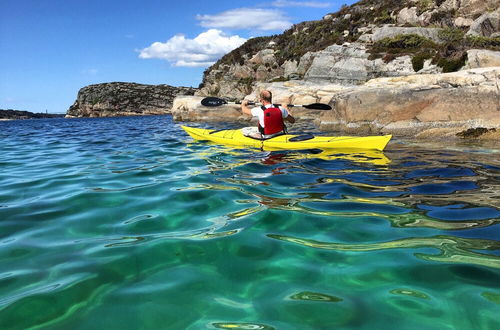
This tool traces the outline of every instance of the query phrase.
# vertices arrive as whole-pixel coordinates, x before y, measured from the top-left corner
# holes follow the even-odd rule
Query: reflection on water
[[[343,299],[338,297],[332,296],[326,294],[310,292],[301,292],[295,294],[290,297],[290,299],[295,300],[317,301],[326,302],[339,302],[343,300]]]
[[[268,234],[268,237],[280,240],[315,248],[332,250],[361,252],[378,250],[402,248],[410,249],[429,248],[434,248],[439,250],[439,254],[431,254],[415,253],[415,256],[427,260],[475,264],[496,268],[500,268],[500,259],[498,256],[475,252],[475,250],[486,250],[495,251],[500,250],[500,242],[496,241],[473,239],[467,239],[448,236],[441,236],[421,238],[409,238],[388,242],[365,244],[352,244],[330,243],[285,236]]]
[[[425,144],[394,139],[385,152],[338,150],[279,151],[267,152],[194,142],[168,117],[148,117],[0,122],[1,153],[0,198],[0,328],[9,329],[37,327],[60,328],[162,328],[189,329],[212,328],[261,329],[385,328],[409,329],[495,329],[499,327],[500,284],[500,162],[498,148],[454,143]]]
[[[249,323],[215,323],[211,324],[216,328],[219,329],[232,329],[259,330],[271,330],[276,328],[274,328],[263,324]]]

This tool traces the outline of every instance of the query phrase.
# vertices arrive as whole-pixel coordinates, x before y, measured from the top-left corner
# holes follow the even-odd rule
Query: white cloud
[[[98,74],[99,73],[98,69],[92,68],[88,69],[85,69],[80,72],[84,75],[93,76],[94,76]]]
[[[149,59],[153,58],[166,60],[175,66],[202,67],[208,66],[216,62],[220,57],[243,44],[247,40],[237,35],[229,36],[220,30],[214,29],[210,29],[202,33],[193,39],[188,39],[183,35],[177,35],[171,38],[165,43],[159,42],[155,42],[148,47],[141,50],[139,57],[143,59]]]
[[[7,103],[12,103],[16,101],[16,99],[12,97],[7,97],[3,98],[3,101]]]
[[[229,10],[215,15],[197,15],[197,19],[202,22],[199,24],[204,27],[211,28],[245,29],[266,30],[264,31],[275,30],[283,31],[290,27],[292,24],[282,11],[271,9],[262,9],[240,8],[238,9]]]
[[[330,5],[332,4],[328,3],[313,1],[292,1],[282,0],[279,0],[272,2],[272,6],[279,7],[303,7],[322,8],[326,8],[332,6]]]

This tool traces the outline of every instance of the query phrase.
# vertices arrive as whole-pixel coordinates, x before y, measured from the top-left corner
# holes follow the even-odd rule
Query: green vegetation
[[[433,0],[420,0],[417,6],[418,13],[419,15],[428,10],[432,9],[434,2]]]
[[[439,46],[431,40],[416,34],[410,34],[406,35],[399,35],[382,39],[379,41],[374,43],[369,51],[371,54],[369,58],[370,59],[382,58],[387,63],[399,56],[409,55],[414,56],[412,60],[413,67],[416,72],[422,69],[425,60],[433,57],[436,53]]]
[[[430,52],[428,51],[424,51],[416,54],[412,59],[412,65],[415,72],[417,72],[421,70],[423,68],[425,60],[433,58],[434,55]]]
[[[462,41],[464,37],[465,33],[463,30],[455,28],[446,28],[439,31],[438,35],[440,39],[444,41],[446,43],[458,43]]]
[[[491,50],[500,51],[500,37],[495,37],[493,38],[489,37],[475,36],[470,35],[466,36],[465,41],[464,41],[468,48],[474,48],[487,49]]]
[[[375,43],[372,47],[372,53],[378,53],[385,52],[395,54],[402,54],[413,53],[420,50],[424,48],[429,48],[434,49],[438,46],[431,40],[416,34],[409,34],[405,35],[398,35],[394,37],[389,37],[382,39]]]
[[[278,64],[282,64],[288,60],[298,60],[308,52],[312,52],[321,50],[332,44],[341,43],[344,41],[342,34],[337,31],[348,27],[348,22],[342,19],[332,25],[331,21],[322,20],[309,24],[300,24],[285,32],[281,37],[276,39],[277,56]]]
[[[443,72],[453,72],[457,71],[464,66],[467,59],[467,50],[475,48],[483,49],[500,50],[500,37],[491,38],[487,37],[471,36],[466,36],[463,30],[451,28],[445,28],[439,32],[439,38],[444,42],[439,44],[421,36],[413,34],[405,35],[400,35],[389,38],[385,38],[373,44],[370,50],[371,55],[369,59],[382,58],[386,63],[398,56],[411,55],[413,68],[416,72],[420,71],[423,67],[425,60],[432,58],[432,63],[442,68]]]
[[[272,39],[276,44],[278,64],[281,64],[288,60],[299,60],[305,53],[319,51],[333,44],[342,44],[345,42],[353,42],[357,40],[360,35],[358,29],[372,23],[383,24],[394,23],[394,19],[391,17],[390,13],[402,7],[401,1],[395,0],[388,0],[383,2],[372,0],[363,0],[352,6],[343,6],[341,10],[334,14],[330,14],[331,19],[321,20],[301,23],[294,26],[280,35]]]
[[[459,70],[460,68],[464,66],[467,59],[467,53],[465,52],[460,53],[456,54],[455,53],[453,57],[442,57],[438,58],[437,63],[438,66],[442,68],[443,72],[455,72]]]
[[[381,15],[375,19],[375,22],[379,24],[390,24],[395,23],[394,19],[393,18],[388,11],[383,11],[379,14]]]

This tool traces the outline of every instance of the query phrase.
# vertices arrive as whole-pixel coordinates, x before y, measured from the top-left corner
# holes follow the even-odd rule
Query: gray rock
[[[460,0],[445,0],[439,7],[439,9],[447,11],[458,11],[460,8]]]
[[[399,57],[388,63],[384,63],[381,59],[373,60],[368,59],[369,55],[366,48],[363,44],[353,43],[354,44],[340,46],[336,45],[329,46],[323,51],[315,53],[313,59],[312,63],[304,77],[305,81],[315,81],[322,80],[343,85],[358,85],[363,83],[372,78],[398,76],[413,74],[414,72],[410,56],[405,56]]]
[[[258,65],[267,64],[272,64],[276,63],[276,59],[274,55],[275,50],[271,49],[263,49],[255,54],[249,61],[250,63]]]
[[[373,31],[369,30],[371,31],[369,32],[364,33],[360,36],[359,36],[357,41],[359,42],[366,43],[373,43],[373,33],[370,33]]]
[[[372,36],[371,37],[371,41],[375,42],[388,37],[393,37],[399,35],[416,34],[429,39],[436,42],[442,42],[439,36],[439,32],[443,29],[437,28],[433,28],[411,27],[398,27],[386,25],[379,28],[375,28]]]
[[[467,33],[467,35],[483,36],[488,37],[495,33],[500,32],[500,8],[494,12],[490,13],[486,13],[482,15],[476,20],[474,22]]]
[[[460,28],[465,27],[470,27],[474,22],[473,20],[469,18],[459,17],[457,18],[456,18],[454,22],[455,26]]]
[[[432,14],[433,16],[434,11],[424,11],[418,18],[418,22],[420,26],[427,26],[431,24]]]
[[[417,7],[413,7],[409,8],[404,8],[400,11],[399,12],[397,16],[397,23],[401,25],[407,24],[414,25],[420,24],[419,23],[419,18],[417,14]]]
[[[305,75],[305,80],[315,80],[336,81],[342,84],[358,84],[368,80],[368,72],[367,68],[368,59],[368,55],[364,46],[360,45],[356,47],[346,47],[337,45],[333,45],[328,47],[323,51],[316,53],[309,69]]]
[[[436,64],[432,64],[432,59],[429,59],[424,61],[424,64],[422,69],[417,72],[420,74],[437,74],[442,72],[442,68],[438,67]]]
[[[284,71],[284,76],[287,77],[291,76],[292,75],[298,75],[297,73],[298,69],[298,65],[297,61],[292,61],[288,60],[290,61],[285,61],[285,62],[282,67],[283,67]]]
[[[467,55],[468,59],[466,64],[463,69],[465,70],[470,69],[476,68],[491,67],[500,67],[500,51],[495,51],[479,49],[475,49],[473,50],[468,50]]]

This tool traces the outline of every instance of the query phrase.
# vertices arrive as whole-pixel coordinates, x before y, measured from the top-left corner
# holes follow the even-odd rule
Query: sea
[[[192,140],[170,116],[22,120],[0,122],[0,329],[429,329],[500,329],[500,146],[493,143],[458,141],[424,141],[393,138],[384,152],[345,150],[266,151],[225,146]],[[290,132],[321,133],[312,124],[304,123],[289,127]],[[221,128],[237,124],[189,123],[201,127]]]

